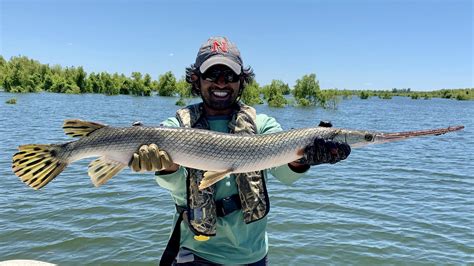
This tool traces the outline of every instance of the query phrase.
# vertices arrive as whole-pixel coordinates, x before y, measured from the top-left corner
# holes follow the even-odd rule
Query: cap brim
[[[241,65],[235,62],[231,59],[227,57],[216,55],[203,62],[199,69],[200,69],[201,74],[207,71],[211,66],[217,65],[219,64],[227,66],[233,70],[237,75],[241,75]]]

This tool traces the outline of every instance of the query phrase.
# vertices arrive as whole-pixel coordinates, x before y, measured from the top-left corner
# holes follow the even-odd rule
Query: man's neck
[[[231,115],[233,112],[233,108],[222,109],[222,110],[213,109],[209,107],[205,104],[204,105],[204,110],[206,115],[209,116],[222,116]]]

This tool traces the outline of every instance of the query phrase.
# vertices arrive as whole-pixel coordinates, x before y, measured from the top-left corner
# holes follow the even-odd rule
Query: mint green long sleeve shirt
[[[264,257],[268,251],[268,240],[266,231],[267,217],[249,224],[245,224],[241,211],[235,211],[226,216],[217,218],[217,229],[216,236],[211,237],[208,241],[196,241],[193,234],[184,222],[180,224],[181,235],[180,246],[189,249],[195,254],[210,261],[221,264],[246,264],[258,261]],[[176,172],[165,175],[156,175],[156,182],[162,187],[170,191],[172,197],[175,203],[180,206],[186,206],[186,180],[187,172],[185,168],[180,166]],[[287,165],[277,167],[264,171],[264,178],[267,179],[268,172],[280,181],[289,185],[305,174],[293,172]],[[222,180],[216,183],[215,196],[215,201],[238,193],[234,175],[229,175]],[[264,134],[277,132],[282,130],[281,126],[277,123],[275,119],[263,114],[258,114],[256,118],[257,134]],[[227,126],[229,121],[227,117],[211,117],[209,120],[210,129],[214,131],[224,132],[228,132]],[[169,118],[162,123],[164,126],[179,127],[179,121],[175,118]],[[176,222],[177,216],[176,214],[174,220]]]

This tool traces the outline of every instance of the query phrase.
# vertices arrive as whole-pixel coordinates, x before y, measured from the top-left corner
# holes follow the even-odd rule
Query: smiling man
[[[199,190],[198,186],[203,177],[203,171],[198,169],[185,168],[174,163],[167,153],[154,144],[142,146],[130,162],[131,169],[138,172],[156,171],[156,181],[162,187],[170,191],[177,209],[174,221],[175,226],[159,265],[220,265],[224,264],[259,265],[267,265],[268,240],[266,232],[267,220],[266,216],[271,208],[266,186],[267,172],[271,174],[283,183],[290,184],[300,177],[313,165],[324,163],[335,163],[346,158],[350,152],[350,147],[346,144],[316,139],[313,145],[306,147],[303,159],[271,169],[262,171],[230,175],[206,189]],[[254,108],[241,103],[239,99],[245,87],[254,77],[251,67],[245,68],[239,51],[236,46],[225,37],[211,37],[199,50],[195,63],[186,69],[186,79],[192,86],[193,93],[201,96],[202,102],[178,110],[175,117],[170,118],[163,122],[164,126],[197,128],[236,134],[264,134],[282,131],[281,127],[275,119],[263,114],[257,114]]]

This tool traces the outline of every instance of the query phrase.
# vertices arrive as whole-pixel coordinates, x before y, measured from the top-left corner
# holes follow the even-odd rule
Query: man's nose
[[[219,87],[223,87],[226,86],[226,82],[225,81],[224,75],[219,75],[219,76],[216,81],[215,84],[219,86]]]

